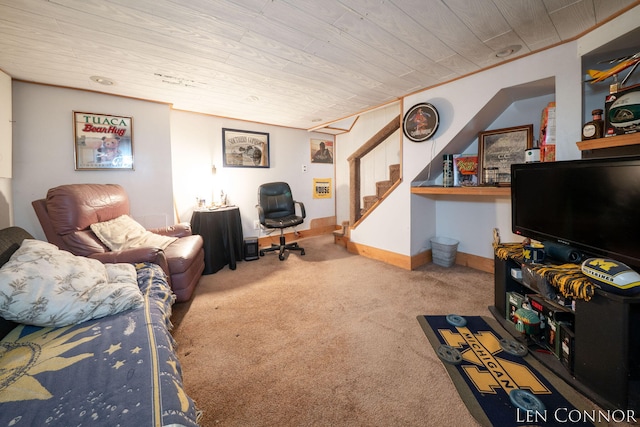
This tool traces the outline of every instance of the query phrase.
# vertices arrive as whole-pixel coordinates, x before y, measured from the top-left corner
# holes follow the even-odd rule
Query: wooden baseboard
[[[336,233],[335,230],[333,234],[334,236],[334,243],[344,247],[347,248],[348,238],[340,233]]]
[[[327,217],[317,218],[312,219],[309,226],[311,230],[329,228],[336,229],[337,225],[336,224],[336,220],[337,222],[336,216]]]
[[[425,251],[413,256],[407,256],[355,243],[349,241],[346,245],[348,252],[385,262],[405,269],[412,270],[428,263],[432,262],[432,257],[431,250]],[[465,266],[478,270],[490,273],[494,273],[494,261],[495,260],[457,251],[455,264]]]
[[[494,274],[494,258],[486,258],[471,254],[461,252],[457,252],[456,255],[455,264],[469,267],[481,271],[482,271]],[[430,249],[412,257],[412,267],[416,268],[422,265],[432,262],[432,253]]]
[[[464,253],[458,253],[456,257],[456,264],[470,267],[471,268],[493,274],[494,272],[494,258],[486,258],[475,255]]]
[[[407,256],[402,255],[392,252],[368,246],[355,243],[348,241],[346,247],[349,252],[385,262],[385,263],[397,266],[406,269],[411,270],[411,258]]]
[[[335,243],[345,247],[349,252],[384,262],[404,269],[411,270],[432,262],[432,254],[430,249],[413,256],[402,255],[392,252],[364,245],[351,242],[348,237],[334,232],[340,228],[336,226],[334,221],[329,219],[316,222],[312,222],[313,227],[309,229],[300,231],[296,233],[292,232],[284,233],[286,242],[292,242],[298,239],[326,234],[333,234]],[[494,273],[494,260],[466,253],[457,252],[455,264],[465,266],[478,270],[490,273]],[[258,239],[259,247],[270,246],[272,243],[279,244],[280,233],[276,228],[270,236],[263,236]]]
[[[290,232],[284,233],[285,239],[288,242],[292,242],[298,239],[333,233],[336,229],[335,221],[335,217],[330,217],[326,219],[315,219],[311,221],[311,228],[295,232]],[[267,236],[258,237],[258,243],[260,247],[265,246],[270,246],[272,243],[279,244],[280,236],[280,232],[278,229],[274,229],[273,233]]]

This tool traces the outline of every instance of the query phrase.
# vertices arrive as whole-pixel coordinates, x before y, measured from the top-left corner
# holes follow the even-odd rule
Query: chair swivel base
[[[284,236],[280,236],[280,245],[272,243],[270,248],[259,249],[259,255],[264,256],[266,252],[279,251],[279,258],[282,262],[285,258],[284,254],[285,250],[293,250],[300,251],[300,255],[305,255],[305,251],[304,248],[300,247],[297,242],[290,243],[286,243]]]

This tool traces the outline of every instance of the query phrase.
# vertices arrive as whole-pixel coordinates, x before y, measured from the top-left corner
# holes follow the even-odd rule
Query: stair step
[[[380,181],[376,182],[376,194],[378,198],[382,198],[383,195],[392,187],[393,183],[394,182],[390,180],[386,180],[384,181]]]
[[[379,200],[378,196],[372,195],[368,196],[364,196],[363,199],[363,211],[367,211]]]
[[[384,197],[384,196],[391,188],[396,183],[400,180],[400,172],[401,174],[400,164],[393,164],[388,166],[389,170],[389,180],[385,180],[376,182],[376,195],[362,196],[362,204],[359,216],[363,216],[368,211],[380,200]],[[342,234],[338,231],[333,234]]]
[[[395,183],[396,182],[400,179],[400,164],[394,164],[389,166],[389,176],[391,181]]]
[[[349,221],[343,221],[340,229],[333,231],[334,236],[344,237],[343,236],[349,237]]]

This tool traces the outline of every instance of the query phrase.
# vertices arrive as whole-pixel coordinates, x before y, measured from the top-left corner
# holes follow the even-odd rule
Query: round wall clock
[[[431,103],[419,103],[410,108],[405,114],[403,122],[403,131],[406,137],[415,142],[422,142],[428,140],[436,131],[439,124],[439,115],[437,110]]]

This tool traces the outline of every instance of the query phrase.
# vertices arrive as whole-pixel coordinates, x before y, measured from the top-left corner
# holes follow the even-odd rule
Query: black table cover
[[[210,210],[200,210],[194,211],[191,220],[192,233],[202,235],[204,242],[205,266],[203,274],[212,274],[222,269],[225,265],[229,265],[230,269],[235,270],[237,261],[243,259],[243,233],[240,212],[238,207],[227,207]]]

